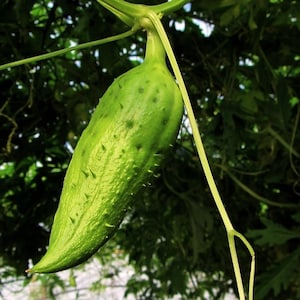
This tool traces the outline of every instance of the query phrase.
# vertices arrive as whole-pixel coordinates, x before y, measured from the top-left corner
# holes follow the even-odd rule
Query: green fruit
[[[177,136],[183,113],[183,105],[180,92],[172,76],[166,66],[159,38],[151,33],[148,37],[146,57],[143,63],[117,78],[108,89],[100,101],[87,127],[82,134],[78,142],[66,174],[60,201],[54,220],[50,237],[49,247],[45,255],[29,272],[48,273],[59,271],[78,265],[90,257],[114,234],[131,204],[137,191],[150,180],[155,170],[161,162],[166,151],[175,140]]]

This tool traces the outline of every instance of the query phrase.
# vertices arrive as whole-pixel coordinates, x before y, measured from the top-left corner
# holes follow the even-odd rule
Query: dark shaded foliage
[[[216,181],[235,228],[248,236],[257,253],[256,299],[295,299],[300,297],[299,281],[300,167],[299,99],[300,49],[299,31],[300,5],[298,1],[271,0],[235,1],[193,1],[182,10],[164,17],[163,21],[186,82]],[[48,60],[0,71],[0,160],[0,237],[2,266],[12,266],[18,275],[23,275],[30,257],[35,263],[44,252],[48,242],[49,230],[58,202],[64,174],[71,155],[67,146],[74,146],[99,98],[114,78],[138,63],[131,58],[143,56],[145,37],[142,31],[132,37],[102,46],[73,52]],[[137,274],[128,282],[128,291],[139,295],[140,299],[150,299],[179,294],[185,299],[201,297],[204,292],[219,288],[211,299],[218,299],[230,289],[235,287],[225,231],[209,191],[188,130],[183,126],[182,135],[161,171],[160,176],[151,186],[142,191],[122,227],[111,243],[115,243],[128,254]],[[81,43],[110,36],[128,30],[121,22],[94,1],[15,1],[1,1],[0,8],[0,64],[68,47],[73,43]],[[250,256],[242,246],[238,245],[243,275],[248,278]],[[214,29],[206,36],[197,22],[203,21]],[[162,1],[144,1],[145,4],[156,4]],[[146,279],[141,280],[140,274],[146,274]],[[178,22],[185,26],[178,30]]]

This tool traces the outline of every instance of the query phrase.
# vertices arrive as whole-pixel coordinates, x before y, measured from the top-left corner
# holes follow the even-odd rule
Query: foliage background
[[[192,2],[179,11],[164,17],[163,21],[186,82],[216,181],[234,226],[248,237],[256,250],[257,266],[255,299],[299,299],[300,233],[300,138],[299,125],[300,105],[299,101],[300,71],[300,2],[292,0],[202,0]],[[98,100],[115,77],[139,63],[144,54],[145,36],[142,31],[129,38],[101,46],[73,52],[52,59],[0,71],[0,179],[0,244],[1,285],[3,289],[7,278],[22,278],[26,284],[30,279],[23,275],[30,258],[35,263],[45,251],[53,218],[58,202],[63,179],[71,154],[69,148],[74,147]],[[184,299],[203,299],[205,290],[211,292],[210,299],[220,299],[227,292],[235,287],[224,227],[216,210],[194,148],[192,137],[187,127],[182,125],[181,135],[158,179],[140,193],[136,202],[117,234],[97,255],[100,264],[110,265],[115,253],[128,258],[128,262],[136,271],[127,284],[127,293],[135,294],[138,299],[161,299],[178,294]],[[0,65],[9,62],[113,35],[128,29],[95,1],[5,0],[0,2]],[[249,255],[242,245],[238,245],[242,269],[246,283],[249,270]],[[198,21],[204,22],[213,31],[206,35]],[[149,4],[157,4],[161,1],[134,1]],[[64,285],[55,277],[54,284]]]

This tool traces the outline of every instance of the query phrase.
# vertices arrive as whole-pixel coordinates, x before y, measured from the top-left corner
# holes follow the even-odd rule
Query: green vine
[[[123,33],[114,36],[64,49],[5,64],[0,66],[0,70],[6,69],[55,57],[55,56],[62,55],[70,51],[83,49],[88,47],[92,47],[119,40],[127,37],[135,33],[138,29],[142,28],[146,18],[148,21],[146,30],[155,30],[160,38],[166,52],[181,92],[192,130],[193,135],[198,154],[211,192],[216,205],[223,221],[227,234],[230,251],[240,300],[246,300],[237,253],[235,242],[235,237],[239,238],[247,248],[251,256],[251,269],[249,279],[248,299],[253,300],[255,265],[255,254],[253,248],[243,235],[234,229],[223,203],[214,179],[203,144],[200,133],[185,84],[167,35],[160,20],[163,14],[172,12],[180,9],[189,1],[185,0],[173,0],[162,4],[149,6],[129,3],[123,0],[97,0],[99,4],[109,10],[127,25],[131,27],[131,29]],[[151,25],[149,28],[149,21]]]
[[[74,46],[67,48],[62,49],[49,53],[43,54],[36,56],[12,62],[2,65],[0,65],[0,70],[8,69],[14,67],[20,66],[25,64],[34,63],[38,61],[49,59],[60,55],[63,55],[71,51],[75,50],[79,50],[87,48],[93,47],[111,42],[113,42],[127,37],[133,34],[137,29],[138,28],[133,27],[132,29],[120,34],[102,39],[85,43]]]

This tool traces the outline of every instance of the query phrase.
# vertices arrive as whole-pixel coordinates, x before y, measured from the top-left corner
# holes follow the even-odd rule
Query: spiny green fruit
[[[48,273],[60,271],[80,264],[91,256],[114,234],[131,204],[137,191],[150,180],[155,170],[161,162],[166,151],[175,140],[177,136],[183,113],[183,106],[181,94],[165,63],[165,54],[160,41],[156,33],[149,31],[148,36],[145,61],[139,66],[134,68],[117,78],[107,90],[100,101],[87,127],[82,134],[75,149],[65,177],[59,206],[55,216],[51,232],[48,250],[42,259],[27,272]]]

